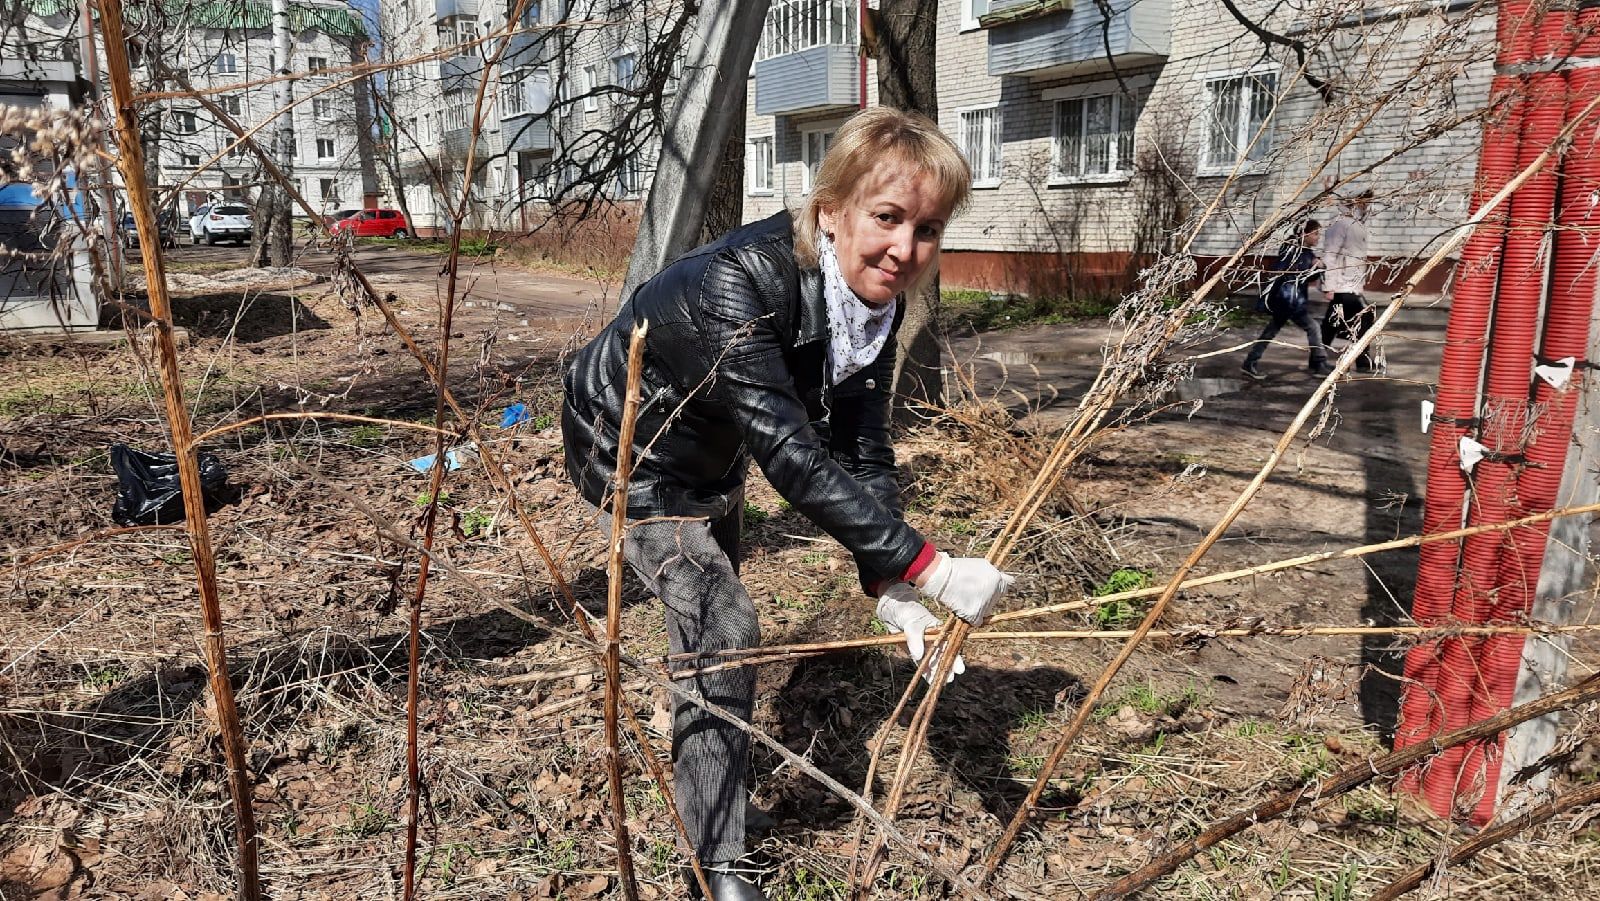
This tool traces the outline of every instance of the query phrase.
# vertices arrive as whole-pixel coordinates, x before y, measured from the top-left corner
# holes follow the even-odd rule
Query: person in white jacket
[[[1376,310],[1368,304],[1364,292],[1368,269],[1368,229],[1365,218],[1374,193],[1369,189],[1355,196],[1346,203],[1338,216],[1326,229],[1322,241],[1322,259],[1325,266],[1323,289],[1330,297],[1322,325],[1322,338],[1325,346],[1331,346],[1332,340],[1343,337],[1352,343],[1360,339],[1376,320]],[[1357,372],[1374,372],[1374,362],[1370,352],[1361,355],[1356,362]]]

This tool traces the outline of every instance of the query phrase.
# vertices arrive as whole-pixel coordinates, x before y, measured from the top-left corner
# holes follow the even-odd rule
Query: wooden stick
[[[1569,516],[1600,512],[1600,503],[1559,509],[1500,523],[1495,523],[1290,558],[1260,565],[1183,580],[1180,589],[1199,587],[1336,559],[1350,559],[1493,531],[1507,530]],[[688,660],[720,660],[715,669],[780,662],[842,650],[902,644],[903,635],[874,635],[833,641],[681,653],[659,658],[663,666]],[[990,617],[988,624],[1018,621],[1052,614],[1093,608],[1106,603],[1157,596],[1166,589],[1162,585],[1003,613]],[[1065,637],[1124,637],[1115,633],[1029,633],[984,631],[973,631],[967,639],[1014,638],[1059,635]],[[1322,634],[1406,634],[1403,626],[1376,631]],[[678,671],[674,678],[687,678],[713,671],[711,667]],[[941,629],[927,632],[929,639],[942,635]],[[1511,627],[1501,627],[1484,634],[1496,634]],[[1534,626],[1530,631],[1545,631]]]
[[[130,208],[142,246],[156,250],[145,259],[147,290],[168,424],[179,473],[185,517],[199,593],[204,631],[204,651],[228,773],[229,788],[234,808],[239,867],[239,897],[248,901],[261,898],[258,851],[247,758],[247,748],[231,684],[216,573],[192,424],[183,394],[183,384],[172,327],[172,315],[157,222],[148,184],[137,109],[134,103],[121,0],[98,0],[107,74],[115,107],[115,131],[119,153],[117,163],[125,184]]]
[[[1375,778],[1392,775],[1444,749],[1490,736],[1519,723],[1600,698],[1600,675],[1594,675],[1573,687],[1507,710],[1488,718],[1384,756],[1368,759],[1322,779],[1310,787],[1304,784],[1212,825],[1195,837],[1174,845],[1158,857],[1098,892],[1092,901],[1111,901],[1139,891],[1207,849],[1244,831],[1254,824],[1276,818],[1293,809],[1302,801],[1315,802],[1344,793]]]
[[[613,517],[607,566],[608,586],[604,664],[605,676],[604,727],[614,837],[617,847],[617,863],[624,893],[629,901],[637,901],[638,897],[626,819],[618,728],[618,709],[621,693],[620,660],[620,637],[625,538],[633,447],[642,372],[642,361],[648,321],[635,324],[629,344],[627,377],[618,443],[617,459],[611,508]]]
[[[1485,829],[1454,847],[1445,855],[1444,865],[1455,865],[1523,830],[1567,811],[1600,802],[1600,784],[1592,784],[1586,787],[1560,795],[1497,826]],[[1441,862],[1436,858],[1430,858],[1409,870],[1371,896],[1370,901],[1392,901],[1416,888],[1437,869]]]
[[[1474,213],[1466,225],[1444,244],[1417,270],[1368,331],[1347,348],[1332,371],[1317,387],[1277,442],[1266,462],[1203,540],[1186,558],[1133,634],[1083,698],[1073,718],[1046,759],[1031,789],[984,865],[983,880],[992,877],[1021,832],[1063,758],[1092,715],[1094,706],[1175,597],[1186,575],[1215,544],[1265,484],[1296,437],[1337,383],[1399,312],[1423,278],[1463,242],[1473,226],[1484,219],[1548,161],[1565,140],[1558,140]],[[1563,128],[1563,135],[1570,136],[1583,119],[1600,104],[1599,95],[1583,111]]]
[[[195,441],[202,442],[216,436],[273,420],[290,420],[321,419],[356,422],[379,425],[387,427],[412,429],[435,433],[439,431],[436,427],[420,423],[350,414],[317,411],[264,414],[221,425],[198,435]],[[452,430],[444,430],[444,434],[449,435],[457,434]]]

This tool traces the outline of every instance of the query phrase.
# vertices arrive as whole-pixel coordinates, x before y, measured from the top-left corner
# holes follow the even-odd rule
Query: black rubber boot
[[[769,901],[768,896],[752,882],[746,880],[738,871],[736,863],[702,864],[713,895],[712,901]],[[705,897],[694,875],[692,868],[685,867],[683,873],[689,888],[689,897],[705,901]]]

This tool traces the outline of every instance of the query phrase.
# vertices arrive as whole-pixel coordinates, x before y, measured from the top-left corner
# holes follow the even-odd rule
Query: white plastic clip
[[[1435,409],[1435,405],[1432,401],[1424,400],[1421,403],[1421,430],[1423,434],[1427,434],[1430,430],[1432,422],[1432,417]]]
[[[1486,456],[1488,448],[1468,436],[1461,436],[1458,445],[1461,469],[1470,474],[1478,463]]]
[[[1575,357],[1569,356],[1557,360],[1554,364],[1536,365],[1534,370],[1537,376],[1542,379],[1557,391],[1563,390],[1570,380],[1573,373],[1576,361]]]

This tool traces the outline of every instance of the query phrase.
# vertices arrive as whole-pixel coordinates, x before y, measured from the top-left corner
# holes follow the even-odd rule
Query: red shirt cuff
[[[914,582],[920,575],[934,560],[938,552],[935,546],[930,542],[925,542],[921,550],[900,578],[901,581]]]

